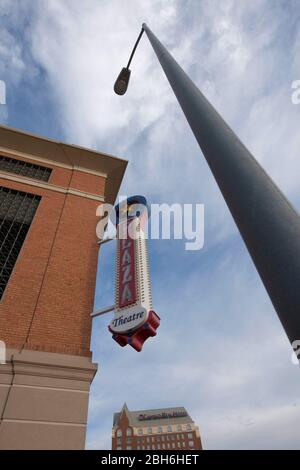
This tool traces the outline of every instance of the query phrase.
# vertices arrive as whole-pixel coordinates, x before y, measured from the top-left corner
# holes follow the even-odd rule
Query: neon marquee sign
[[[116,208],[117,245],[116,268],[116,292],[114,317],[109,326],[109,330],[112,334],[115,341],[122,346],[131,345],[137,352],[141,350],[146,339],[156,335],[156,330],[160,323],[160,318],[152,309],[152,304],[148,257],[147,241],[145,227],[148,217],[148,212],[146,200],[143,196],[134,196],[119,204]]]

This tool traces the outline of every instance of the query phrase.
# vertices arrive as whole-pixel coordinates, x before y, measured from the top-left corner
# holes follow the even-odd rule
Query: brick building
[[[0,365],[0,449],[84,449],[89,390],[98,365],[93,363],[90,350],[91,325],[98,251],[96,233],[96,208],[103,202],[114,203],[127,163],[114,157],[78,147],[57,142],[0,126],[0,340],[6,344],[6,364]]]
[[[112,450],[201,450],[202,448],[200,435],[198,427],[189,415],[184,407],[133,411],[129,411],[125,403],[120,413],[115,413],[113,418],[112,439]]]

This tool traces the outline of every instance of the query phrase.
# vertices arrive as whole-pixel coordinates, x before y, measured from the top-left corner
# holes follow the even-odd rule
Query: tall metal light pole
[[[146,33],[171,86],[195,136],[226,202],[283,326],[291,343],[300,339],[300,218],[298,214],[265,171],[179,65],[145,23],[142,28]]]

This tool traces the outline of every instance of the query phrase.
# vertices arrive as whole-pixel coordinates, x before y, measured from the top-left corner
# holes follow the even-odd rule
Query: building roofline
[[[6,148],[11,151],[19,153],[28,158],[31,156],[41,161],[46,160],[51,162],[55,165],[78,169],[87,172],[100,174],[107,177],[105,188],[105,202],[114,203],[120,187],[128,162],[127,160],[105,153],[75,145],[54,140],[25,131],[2,125],[0,125],[0,147]]]
[[[151,409],[137,410],[131,411],[127,409],[127,413],[129,420],[129,424],[132,426],[139,426],[143,427],[152,425],[153,426],[157,426],[166,425],[169,420],[174,420],[179,421],[183,423],[194,423],[194,421],[191,417],[184,406],[179,407],[171,407],[155,409]],[[186,413],[186,416],[176,416],[167,418],[159,418],[139,421],[137,417],[141,414],[153,415],[166,413],[167,414],[171,412],[182,412]],[[117,426],[121,417],[124,407],[123,405],[122,411],[114,413],[113,418],[113,427]]]

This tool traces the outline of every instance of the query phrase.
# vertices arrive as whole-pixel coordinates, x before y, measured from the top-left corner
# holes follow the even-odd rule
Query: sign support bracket
[[[100,316],[113,311],[115,309],[115,305],[113,305],[111,306],[105,307],[101,309],[99,309],[91,313],[90,316],[93,318]]]

